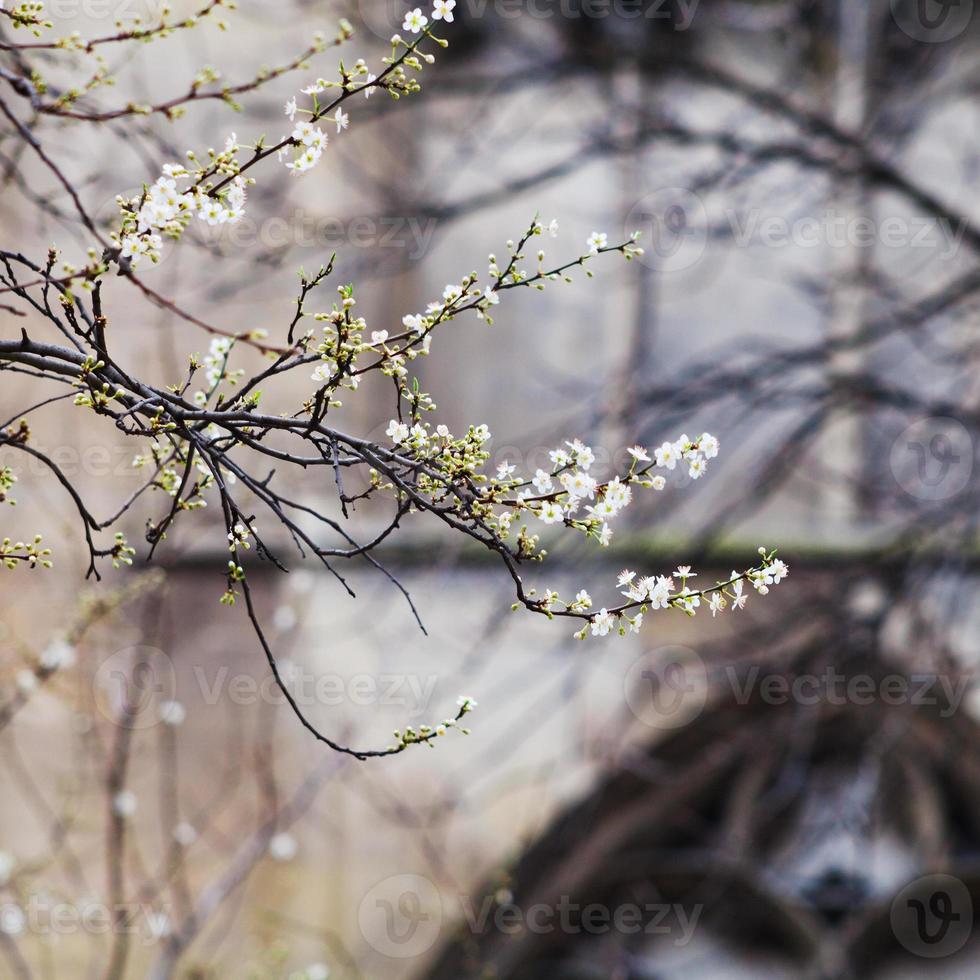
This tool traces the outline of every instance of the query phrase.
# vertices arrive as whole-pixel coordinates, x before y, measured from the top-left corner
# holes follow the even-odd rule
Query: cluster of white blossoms
[[[244,375],[244,369],[228,370],[228,360],[235,341],[231,338],[221,336],[212,338],[209,353],[202,358],[200,363],[203,368],[207,387],[194,392],[193,399],[196,405],[203,407],[207,405],[218,390],[223,381],[234,386]],[[197,364],[196,358],[193,363]]]
[[[293,175],[301,175],[313,169],[320,160],[330,137],[317,123],[326,120],[335,125],[337,135],[349,127],[349,114],[338,104],[331,115],[327,115],[329,110],[320,104],[319,95],[332,89],[348,92],[362,89],[366,99],[370,97],[376,76],[370,72],[364,59],[359,59],[349,72],[341,66],[341,81],[329,81],[321,77],[300,91],[311,100],[309,107],[300,106],[297,97],[292,97],[284,104],[284,113],[295,128],[289,137],[282,137],[277,152],[277,158]]]
[[[538,468],[532,476],[520,475],[513,464],[503,462],[490,477],[482,469],[490,454],[483,448],[491,434],[486,424],[470,427],[465,435],[457,438],[443,424],[434,428],[422,418],[410,425],[399,418],[390,420],[386,433],[399,450],[410,452],[414,459],[430,462],[434,472],[441,470],[457,480],[465,473],[467,479],[482,484],[479,493],[480,514],[506,539],[515,521],[530,515],[545,525],[562,525],[581,532],[607,547],[614,533],[610,523],[633,502],[633,488],[663,490],[667,482],[662,474],[652,472],[659,467],[674,470],[680,458],[687,462],[689,475],[697,479],[705,470],[708,459],[718,455],[719,441],[707,431],[693,441],[686,434],[656,450],[656,462],[643,447],[635,446],[628,450],[632,462],[628,471],[602,481],[591,472],[596,457],[593,449],[576,438],[549,452],[550,470]],[[429,486],[437,499],[445,496],[445,485],[437,479]],[[435,408],[424,393],[413,392],[418,407]],[[528,545],[537,541],[527,536],[525,526],[520,539]]]
[[[719,449],[718,439],[708,433],[704,433],[697,441],[691,441],[685,433],[673,442],[666,441],[654,451],[654,458],[657,466],[673,471],[679,462],[687,464],[689,476],[693,479],[698,479],[706,472],[707,461],[716,457]],[[649,456],[644,452],[642,459],[649,462]]]
[[[690,479],[699,479],[719,450],[719,440],[707,431],[694,439],[685,434],[650,451],[639,445],[627,450],[632,461],[627,471],[602,480],[592,472],[597,456],[592,448],[576,438],[549,452],[550,469],[538,468],[532,476],[519,474],[515,465],[504,461],[491,476],[484,471],[490,434],[487,425],[470,426],[465,435],[456,438],[443,424],[432,428],[417,412],[434,407],[425,394],[414,390],[415,422],[392,418],[385,432],[399,452],[427,465],[418,482],[434,499],[481,521],[503,539],[508,539],[517,523],[530,516],[545,525],[560,525],[580,532],[607,547],[614,532],[610,523],[632,503],[634,488],[661,491],[667,484],[663,473],[685,468]],[[639,576],[627,568],[617,580],[626,602],[592,612],[593,600],[584,588],[568,603],[550,589],[540,597],[531,589],[523,604],[549,616],[572,616],[585,622],[575,636],[639,633],[646,611],[673,608],[694,616],[704,600],[713,617],[730,604],[740,610],[746,603],[745,582],[762,595],[789,574],[786,564],[762,547],[760,566],[732,573],[728,580],[700,590],[692,586],[697,574],[684,565],[670,575]],[[540,559],[547,553],[538,548],[538,537],[523,523],[518,534],[517,553],[521,558]],[[457,501],[451,488],[464,480],[479,487],[475,500]]]
[[[584,590],[579,591],[571,603],[563,603],[557,592],[548,591],[541,602],[548,612],[561,607],[564,614],[577,614],[587,622],[574,636],[583,640],[589,631],[594,636],[604,636],[614,631],[622,635],[640,632],[645,612],[676,607],[691,617],[696,614],[704,599],[713,617],[730,605],[734,609],[744,609],[748,596],[744,589],[746,581],[760,595],[768,594],[770,586],[777,584],[789,574],[788,565],[762,546],[758,551],[762,560],[760,565],[740,572],[733,570],[727,579],[702,589],[693,588],[690,582],[698,575],[688,566],[679,566],[671,575],[654,575],[638,577],[635,571],[626,568],[618,575],[617,584],[626,602],[614,608],[601,608],[593,614],[586,612],[592,608],[592,597]]]
[[[277,152],[278,159],[296,176],[313,169],[320,160],[328,142],[328,135],[312,121],[321,118],[315,93],[322,92],[327,84],[322,78],[312,85],[302,91],[313,96],[313,105],[311,109],[299,109],[295,98],[289,100],[285,106],[285,113],[295,122],[296,113],[310,113],[312,120],[302,120],[296,123],[289,139]],[[339,106],[332,117],[338,134],[349,127],[349,115]],[[364,72],[367,72],[366,66],[360,62]]]
[[[220,152],[209,148],[206,160],[199,161],[193,150],[185,153],[191,169],[182,164],[166,164],[160,177],[134,198],[116,198],[122,214],[122,228],[112,236],[120,261],[135,267],[144,257],[159,262],[164,236],[179,240],[194,215],[210,226],[233,224],[244,218],[247,185],[253,181],[242,176],[238,153],[241,148],[233,132]],[[381,84],[362,58],[349,70],[341,63],[339,80],[317,79],[300,91],[311,101],[303,107],[295,96],[285,103],[284,112],[294,126],[291,135],[282,137],[274,148],[277,158],[295,175],[307,174],[319,162],[328,143],[328,134],[317,124],[328,119],[338,134],[349,127],[349,114],[339,103],[356,90],[369,97],[376,83]],[[433,54],[416,54],[417,41],[409,45],[396,35],[392,40],[393,55],[383,60],[387,66],[383,86],[394,99],[419,90],[417,80],[406,75],[405,68],[419,72],[425,63],[434,63]],[[442,16],[451,22],[454,0],[440,0],[444,14],[433,13],[434,20]],[[319,95],[337,89],[337,99],[328,107],[321,104]],[[253,162],[267,153],[261,140],[254,148]],[[351,34],[350,26],[343,21],[338,40],[346,40]],[[399,58],[394,55],[400,44],[407,49]],[[189,181],[181,188],[177,183],[181,181]]]
[[[115,238],[119,246],[121,258],[136,266],[143,257],[159,262],[163,236],[179,239],[194,214],[208,225],[233,224],[244,218],[247,180],[235,172],[238,166],[236,156],[239,146],[236,135],[231,134],[222,153],[209,152],[209,170],[218,173],[235,174],[223,190],[211,193],[206,185],[196,183],[185,190],[179,189],[178,182],[192,179],[195,175],[180,163],[164,165],[162,175],[140,195],[131,199],[117,198],[123,217],[122,229]]]
[[[403,30],[413,33],[418,33],[425,29],[429,22],[429,18],[423,13],[421,8],[414,8],[406,13],[402,27]],[[454,10],[456,6],[456,0],[435,0],[432,12],[432,21],[442,20],[451,24],[454,20]]]
[[[607,547],[614,533],[611,524],[633,501],[634,489],[664,490],[667,474],[681,467],[692,481],[700,478],[719,451],[719,440],[708,431],[692,439],[685,433],[651,451],[638,445],[627,450],[631,460],[628,470],[604,479],[592,473],[597,456],[592,448],[576,438],[549,452],[550,467],[524,476],[509,462],[500,463],[492,475],[484,471],[490,454],[485,447],[491,436],[487,425],[471,426],[463,436],[454,436],[444,424],[433,428],[419,412],[435,409],[428,396],[416,389],[412,393],[414,411],[412,419],[390,419],[386,432],[397,452],[425,465],[417,486],[431,494],[432,500],[477,519],[501,538],[506,540],[520,523],[516,552],[521,559],[542,559],[546,553],[538,547],[539,535],[530,533],[525,518],[533,518],[545,525],[559,525],[580,532]],[[626,569],[617,580],[626,602],[592,612],[592,598],[584,588],[568,603],[550,589],[540,596],[533,589],[522,599],[524,605],[550,616],[570,616],[585,621],[575,636],[639,633],[646,611],[673,608],[694,616],[704,601],[713,616],[728,606],[741,610],[746,601],[745,582],[762,595],[789,574],[786,564],[762,547],[760,566],[732,573],[728,580],[700,590],[692,586],[697,574],[684,565],[670,575],[639,576]],[[478,487],[475,500],[460,501],[452,489],[462,481]],[[405,319],[410,330],[427,329],[428,319],[420,314]],[[458,287],[447,287],[447,297],[458,292]]]

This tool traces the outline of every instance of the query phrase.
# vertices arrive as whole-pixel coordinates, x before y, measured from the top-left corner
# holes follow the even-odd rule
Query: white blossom
[[[590,621],[592,635],[597,636],[603,636],[607,635],[614,624],[614,618],[604,606],[598,613],[594,615]]]
[[[658,576],[653,584],[652,588],[649,588],[648,593],[651,606],[655,609],[660,608],[666,608],[669,602],[672,585],[671,580],[664,576]]]
[[[587,246],[590,254],[596,255],[601,249],[606,248],[608,239],[606,233],[593,232],[587,240]]]
[[[33,670],[27,669],[21,669],[16,676],[16,685],[19,691],[23,694],[28,694],[35,690],[38,684],[38,679],[36,674]]]
[[[390,439],[397,444],[401,444],[407,440],[409,436],[409,427],[405,424],[393,419],[389,423],[386,434]]]
[[[182,725],[186,718],[186,709],[183,704],[175,700],[165,700],[160,703],[159,708],[159,714],[161,721],[168,725],[176,727]]]
[[[561,474],[559,480],[565,490],[574,497],[593,498],[596,488],[596,480],[581,469]]]
[[[562,521],[564,517],[564,513],[561,505],[554,501],[544,501],[540,506],[537,515],[543,523],[550,525]]]
[[[318,382],[323,383],[327,382],[333,377],[336,372],[337,367],[335,362],[331,361],[321,361],[311,374],[311,379]]]
[[[553,482],[551,477],[545,470],[537,469],[534,477],[531,482],[539,494],[545,494],[549,492],[553,489]]]
[[[296,855],[298,851],[298,844],[293,836],[285,832],[281,832],[274,835],[269,841],[268,850],[269,855],[275,860],[281,862],[287,862],[292,860]]]
[[[189,847],[196,842],[198,835],[196,829],[190,824],[186,822],[180,822],[174,828],[172,834],[174,840],[182,847]]]
[[[135,794],[130,790],[120,790],[114,797],[112,803],[113,812],[119,817],[125,819],[133,816],[137,810],[138,800]]]
[[[584,445],[581,441],[576,439],[566,443],[570,448],[575,458],[576,463],[584,470],[588,470],[595,461],[595,457],[591,447]]]
[[[673,443],[669,442],[664,442],[655,452],[656,465],[665,467],[670,470],[675,469],[677,462],[678,454]]]
[[[428,22],[428,18],[422,13],[421,8],[415,8],[406,14],[402,27],[403,30],[416,34],[423,30]]]
[[[456,5],[456,0],[434,0],[434,3],[432,16],[433,20],[443,20],[448,23],[452,23],[454,19],[453,11]]]
[[[75,647],[63,640],[55,640],[47,646],[40,656],[39,663],[42,669],[46,671],[53,671],[71,668],[75,664],[77,657]]]

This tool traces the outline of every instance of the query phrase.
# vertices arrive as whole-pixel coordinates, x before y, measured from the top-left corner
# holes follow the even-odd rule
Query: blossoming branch
[[[560,239],[559,221],[533,219],[518,238],[488,257],[485,271],[458,269],[439,295],[394,323],[367,323],[352,283],[336,284],[332,301],[322,297],[335,265],[333,255],[313,273],[301,272],[292,315],[271,332],[266,326],[232,330],[201,320],[144,280],[167,239],[177,243],[195,220],[208,226],[235,225],[246,215],[251,188],[262,180],[309,179],[335,141],[349,139],[362,101],[378,93],[397,101],[420,92],[419,78],[447,41],[434,32],[454,20],[455,0],[437,0],[432,10],[412,9],[373,72],[364,58],[340,63],[335,78],[314,77],[283,104],[286,133],[273,142],[228,133],[213,147],[164,162],[137,194],[117,198],[118,224],[107,236],[100,231],[71,178],[9,105],[0,98],[0,113],[65,191],[92,241],[83,265],[67,263],[55,247],[41,260],[0,249],[0,292],[19,305],[10,309],[31,325],[0,339],[0,370],[30,375],[56,392],[0,423],[0,449],[27,454],[53,471],[78,514],[89,554],[89,574],[98,577],[101,564],[130,565],[137,553],[117,526],[129,511],[163,502],[145,524],[148,560],[178,523],[197,520],[209,506],[218,510],[229,552],[220,601],[230,607],[242,602],[271,670],[300,723],[319,741],[359,759],[396,754],[447,735],[477,703],[465,696],[444,722],[396,731],[393,743],[378,749],[350,748],[315,727],[292,697],[257,612],[248,573],[252,554],[286,570],[287,560],[264,528],[282,528],[301,557],[312,555],[352,594],[337,562],[361,559],[388,577],[419,618],[410,594],[374,553],[412,514],[427,514],[498,556],[514,584],[517,607],[548,617],[576,619],[576,637],[638,633],[648,612],[742,609],[750,589],[763,595],[789,571],[772,550],[761,548],[759,564],[699,588],[688,565],[668,575],[622,571],[613,598],[596,608],[584,586],[571,598],[524,585],[524,568],[545,558],[541,534],[576,533],[605,548],[636,493],[662,491],[675,470],[697,482],[720,450],[710,432],[665,442],[653,451],[635,445],[627,470],[595,474],[595,452],[574,438],[550,452],[550,467],[525,474],[507,461],[489,470],[489,427],[480,421],[454,433],[438,416],[437,404],[412,369],[453,322],[473,318],[489,327],[512,290],[558,288],[613,254],[629,261],[642,253],[635,234],[616,244],[598,230],[560,259],[549,259],[542,242]],[[236,97],[309,65],[328,46],[321,36],[292,62],[237,85],[216,87],[218,73],[202,68],[186,94],[157,103],[105,108],[92,103],[110,76],[100,60],[87,85],[55,93],[29,60],[36,51],[99,59],[102,46],[160,42],[214,19],[214,12],[234,4],[212,0],[192,19],[174,20],[166,9],[158,23],[88,40],[75,36],[0,45],[17,57],[0,74],[36,117],[54,115],[75,126],[159,113],[177,121],[187,103],[214,97],[234,106]],[[29,417],[67,399],[141,443],[132,465],[143,481],[110,515],[98,519],[54,459],[33,444]],[[115,353],[114,332],[103,298],[120,283],[134,287],[153,305],[200,328],[209,339],[206,354],[191,353],[183,376],[164,386],[151,384]],[[389,385],[395,408],[381,440],[350,431],[334,420],[368,374]],[[323,473],[332,483],[341,520],[293,496],[275,467]],[[51,565],[50,551],[34,543],[2,541],[0,561],[6,568]],[[40,37],[53,28],[40,3],[25,3],[1,13],[16,28]],[[385,524],[367,540],[359,540],[350,519],[360,503],[374,499],[387,508]],[[285,380],[302,395],[290,414],[264,409],[263,392]],[[0,502],[9,498],[14,473],[0,467]],[[353,29],[343,21],[332,44],[348,45]],[[265,367],[251,375],[244,365],[259,352]],[[46,324],[50,336],[35,335],[35,323]]]

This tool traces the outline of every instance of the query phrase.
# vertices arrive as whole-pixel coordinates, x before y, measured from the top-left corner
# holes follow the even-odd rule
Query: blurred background
[[[595,280],[508,295],[493,323],[455,322],[417,369],[450,428],[487,422],[493,459],[532,473],[564,438],[583,438],[610,472],[630,447],[710,430],[722,443],[704,481],[678,480],[631,506],[609,549],[556,539],[537,583],[603,597],[622,566],[657,574],[690,562],[705,583],[753,563],[758,545],[776,546],[792,572],[778,590],[716,618],[661,611],[640,635],[577,643],[563,624],[509,611],[513,587],[498,564],[418,518],[378,551],[417,605],[426,634],[391,580],[364,562],[342,570],[357,598],[308,561],[248,572],[296,697],[315,724],[354,745],[385,745],[392,730],[452,716],[459,693],[477,699],[471,732],[374,763],[339,757],[313,741],[282,702],[244,614],[219,605],[228,553],[220,514],[191,513],[154,557],[92,584],[71,501],[46,468],[0,452],[19,479],[0,531],[16,539],[40,531],[56,554],[52,571],[3,571],[0,597],[0,977],[496,979],[973,978],[980,968],[972,911],[980,896],[980,801],[978,507],[980,228],[980,23],[971,0],[457,0],[448,40],[416,97],[356,99],[317,170],[298,181],[273,166],[251,192],[247,219],[231,228],[194,227],[142,281],[209,324],[282,336],[294,309],[298,273],[338,254],[322,307],[350,280],[371,329],[392,328],[521,234],[535,214],[561,226],[548,258],[574,258],[595,229],[617,242],[641,229],[642,259],[594,263]],[[291,58],[346,15],[357,32],[341,55],[378,65],[408,8],[397,0],[251,2],[227,20],[106,57],[119,82],[81,103],[92,112],[179,96],[206,64],[232,85]],[[65,168],[107,233],[117,222],[116,193],[134,193],[186,150],[287,134],[282,103],[318,75],[333,77],[338,52],[241,97],[241,113],[218,100],[195,102],[173,123],[158,115],[75,125],[30,113],[10,87],[0,93]],[[51,242],[80,263],[90,242],[66,195],[9,126],[0,121],[0,240],[40,262]],[[139,485],[134,445],[104,422],[62,404],[33,415],[34,437],[100,512],[112,513]],[[176,382],[209,338],[120,279],[104,295],[117,354],[155,384]],[[49,7],[58,34],[97,35],[162,14],[155,0],[64,0]],[[378,438],[392,414],[390,391],[367,387],[344,408],[345,425]],[[92,67],[79,54],[31,53],[53,84],[76,84]],[[32,378],[0,372],[2,420],[43,397]],[[339,513],[332,486],[299,474],[295,492],[326,514]],[[168,505],[157,498],[122,522],[132,543]],[[283,411],[309,395],[287,389],[268,394]],[[0,308],[0,336],[17,337],[20,319]],[[353,521],[368,533],[381,516],[365,509]],[[130,724],[117,724],[125,696],[138,705]]]

